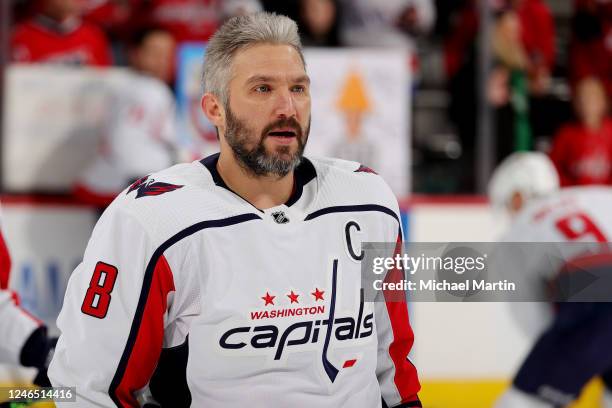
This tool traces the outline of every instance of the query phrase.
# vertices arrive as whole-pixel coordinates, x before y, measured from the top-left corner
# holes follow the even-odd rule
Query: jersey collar
[[[294,173],[294,187],[291,195],[285,204],[288,208],[294,204],[301,198],[305,185],[317,177],[316,171],[312,162],[305,157],[303,157],[301,162],[295,170]],[[220,153],[216,153],[201,160],[200,162],[207,168],[211,175],[214,183],[218,186],[226,189],[237,195],[239,195],[229,188],[222,178],[217,169],[217,164]]]

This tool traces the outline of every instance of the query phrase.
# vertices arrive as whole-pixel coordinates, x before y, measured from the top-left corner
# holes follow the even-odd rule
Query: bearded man
[[[309,136],[311,107],[310,86],[296,24],[285,16],[260,13],[229,19],[208,43],[204,67],[202,110],[217,129],[221,148],[218,154],[143,177],[122,193],[106,210],[95,229],[82,262],[71,277],[58,323],[62,333],[49,372],[54,386],[76,386],[78,407],[101,406],[136,407],[142,390],[148,387],[161,406],[228,407],[316,406],[321,407],[421,407],[417,394],[420,387],[415,367],[407,357],[414,342],[404,295],[401,301],[366,302],[361,287],[361,241],[402,242],[397,200],[378,174],[358,163],[302,156]]]

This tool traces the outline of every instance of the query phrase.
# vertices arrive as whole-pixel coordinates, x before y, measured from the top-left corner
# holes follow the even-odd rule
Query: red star
[[[310,293],[315,297],[315,301],[322,300],[324,300],[323,295],[325,292],[326,291],[321,291],[317,288],[316,287],[315,292]]]
[[[265,301],[265,305],[263,306],[266,306],[270,304],[274,305],[273,299],[277,296],[272,296],[267,292],[266,291],[266,296],[260,298],[263,299]]]
[[[295,303],[299,303],[298,300],[299,295],[294,293],[293,290],[292,290],[290,294],[286,295],[290,298],[291,302],[291,304]]]

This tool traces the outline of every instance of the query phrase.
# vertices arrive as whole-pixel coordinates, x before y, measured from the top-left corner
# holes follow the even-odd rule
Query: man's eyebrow
[[[276,82],[278,78],[270,76],[262,75],[256,75],[252,77],[251,77],[247,80],[247,84],[257,83],[264,82]],[[298,83],[310,83],[310,78],[306,75],[302,75],[292,79],[291,82]]]
[[[267,82],[274,82],[275,79],[274,78],[270,76],[261,75],[257,75],[249,78],[247,81],[248,84],[252,83]]]
[[[310,84],[311,81],[308,75],[303,75],[296,78],[295,78],[293,82],[300,83],[305,83]]]

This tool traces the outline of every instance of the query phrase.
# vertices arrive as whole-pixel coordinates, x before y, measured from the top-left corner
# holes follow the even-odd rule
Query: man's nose
[[[275,111],[276,116],[281,117],[293,117],[297,115],[294,99],[292,93],[288,90],[282,90],[277,93]]]

